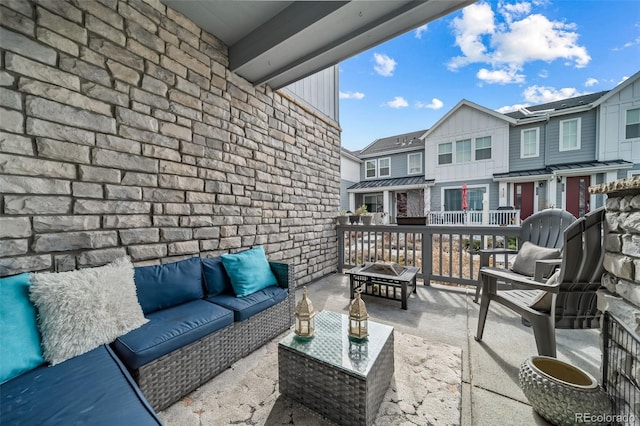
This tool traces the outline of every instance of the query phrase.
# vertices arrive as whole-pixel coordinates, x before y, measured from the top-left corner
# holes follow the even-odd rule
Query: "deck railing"
[[[493,225],[520,226],[520,210],[489,210],[487,213],[488,217],[483,222],[483,210],[472,210],[462,211],[433,211],[428,213],[428,224],[458,225],[462,224],[469,225],[483,225],[481,224]]]
[[[476,286],[480,261],[479,249],[501,247],[516,248],[518,235],[520,230],[520,226],[489,226],[413,225],[337,225],[338,249],[338,270],[342,271],[366,262],[389,261],[408,266],[419,266],[418,278],[423,278],[425,286],[435,282],[451,283]],[[494,263],[505,263],[509,261],[507,255],[492,259]]]

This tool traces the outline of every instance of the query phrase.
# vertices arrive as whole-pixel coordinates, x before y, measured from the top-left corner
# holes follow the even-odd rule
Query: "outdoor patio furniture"
[[[493,255],[495,263],[495,257],[499,255],[505,256],[505,266],[507,263],[506,256],[517,254],[524,242],[529,242],[541,247],[554,248],[562,248],[564,242],[563,235],[566,228],[577,219],[574,216],[565,210],[552,208],[539,211],[530,216],[521,223],[521,230],[518,239],[518,250],[503,248],[480,250],[480,268],[489,267],[489,260]],[[480,281],[477,286],[474,301],[477,302],[479,298],[482,287]]]
[[[368,425],[372,423],[383,399],[394,371],[394,331],[393,327],[369,321],[369,337],[361,342],[349,340],[347,333],[349,319],[346,315],[322,310],[316,316],[316,329],[314,338],[300,341],[293,332],[281,340],[278,346],[279,389],[282,394],[333,420],[340,425]]]
[[[416,293],[416,277],[419,267],[403,267],[399,274],[387,274],[373,269],[376,265],[372,262],[368,262],[352,269],[346,272],[350,277],[350,299],[354,298],[355,291],[361,290],[363,295],[367,295],[400,301],[403,310],[407,310],[407,302],[411,292]]]
[[[604,252],[602,231],[604,215],[604,208],[589,213],[572,223],[564,232],[564,246],[559,270],[545,282],[508,270],[483,266],[480,272],[482,290],[476,340],[482,340],[485,323],[490,302],[494,301],[513,310],[532,326],[539,355],[556,356],[555,328],[596,328],[599,324],[600,313],[596,306],[596,291],[601,285]],[[507,282],[514,285],[515,290],[498,290],[498,281]]]

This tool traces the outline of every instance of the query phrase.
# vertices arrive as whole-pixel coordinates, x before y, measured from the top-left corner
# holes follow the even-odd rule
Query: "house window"
[[[365,165],[365,177],[368,178],[375,178],[376,176],[376,160],[366,160]]]
[[[476,138],[475,143],[475,160],[482,160],[491,159],[491,136]]]
[[[626,110],[626,118],[625,139],[631,139],[640,137],[640,108],[633,109]]]
[[[456,155],[455,159],[456,163],[469,162],[471,161],[471,139],[456,141]]]
[[[422,153],[412,153],[408,155],[408,174],[417,174],[422,173]]]
[[[560,122],[560,144],[559,151],[564,151],[575,150],[580,149],[581,118],[575,118],[577,119],[565,120]]]
[[[538,128],[531,129],[522,130],[521,135],[521,158],[525,158],[536,157],[539,155],[539,145]]]
[[[381,177],[386,177],[390,176],[390,158],[383,158],[378,160],[378,176]]]
[[[370,195],[364,195],[363,199],[363,203],[367,206],[367,211],[371,213],[382,212],[383,210],[383,194],[374,194]]]
[[[442,165],[443,164],[452,164],[452,143],[443,143],[438,145],[438,164]]]

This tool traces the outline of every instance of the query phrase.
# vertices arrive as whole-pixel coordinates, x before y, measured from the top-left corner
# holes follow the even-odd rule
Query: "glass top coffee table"
[[[279,384],[281,394],[301,403],[322,415],[342,425],[367,425],[373,422],[388,387],[394,371],[394,348],[393,327],[369,321],[369,338],[362,342],[353,342],[348,337],[348,316],[341,314],[322,310],[315,317],[316,324],[315,335],[312,339],[304,341],[296,338],[293,331],[279,342],[278,349]]]

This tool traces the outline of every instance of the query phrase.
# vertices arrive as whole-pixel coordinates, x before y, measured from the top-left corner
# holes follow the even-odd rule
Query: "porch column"
[[[547,181],[547,191],[548,207],[553,208],[557,207],[556,206],[557,198],[557,192],[558,184],[556,181],[555,175]]]
[[[389,216],[390,217],[392,212],[390,210],[391,206],[390,197],[390,191],[384,189],[383,194],[383,212],[386,212]]]
[[[426,186],[423,191],[424,205],[423,210],[425,211],[423,212],[424,216],[427,216],[431,209],[431,202],[430,204],[431,198],[431,188],[430,186]]]
[[[348,194],[349,196],[349,209],[351,212],[355,212],[356,207],[355,206],[355,193],[352,192]]]
[[[508,183],[506,182],[499,182],[499,201],[498,206],[504,206],[513,205],[509,203],[509,190]]]

